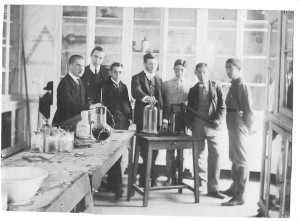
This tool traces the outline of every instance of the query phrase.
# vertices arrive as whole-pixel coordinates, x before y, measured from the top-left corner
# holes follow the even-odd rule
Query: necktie
[[[95,68],[95,74],[97,74],[97,68]]]
[[[82,83],[80,78],[78,78],[77,81],[78,81],[79,89],[79,101],[80,103],[84,103],[82,95],[83,95],[82,92]]]
[[[178,80],[177,83],[177,87],[180,92],[182,85],[182,81],[180,80]]]

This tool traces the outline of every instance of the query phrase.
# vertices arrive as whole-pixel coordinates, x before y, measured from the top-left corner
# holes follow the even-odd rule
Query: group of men
[[[143,58],[144,70],[132,77],[131,86],[131,95],[135,99],[134,114],[134,121],[138,133],[143,129],[143,117],[144,107],[151,103],[160,109],[164,110],[163,123],[163,129],[168,127],[170,109],[171,105],[185,103],[187,107],[186,126],[192,131],[192,135],[199,138],[199,155],[198,159],[199,173],[194,175],[196,179],[200,179],[200,186],[207,182],[207,195],[215,198],[224,199],[226,195],[233,197],[228,201],[221,204],[226,206],[244,205],[246,184],[248,180],[247,158],[246,137],[253,132],[253,112],[251,108],[251,96],[250,89],[241,74],[241,61],[236,58],[227,59],[225,68],[228,76],[232,81],[226,100],[224,98],[221,86],[216,82],[209,79],[209,70],[207,64],[203,63],[197,64],[194,72],[199,82],[195,84],[186,80],[185,75],[187,64],[186,60],[180,59],[176,60],[173,68],[175,75],[173,79],[164,82],[156,73],[158,69],[158,61],[152,53],[146,53]],[[116,129],[128,129],[132,122],[132,111],[126,85],[120,80],[123,70],[123,65],[116,62],[112,64],[108,70],[101,65],[105,58],[105,53],[101,47],[95,47],[91,53],[91,64],[84,68],[84,59],[78,55],[71,56],[69,60],[69,72],[60,82],[57,91],[57,110],[53,120],[53,125],[59,125],[64,121],[78,114],[82,111],[100,106],[100,97],[104,98],[102,102],[113,115]],[[232,163],[232,184],[227,191],[219,191],[220,165],[220,132],[223,127],[225,114],[229,138],[229,156]],[[122,176],[120,163],[121,157],[108,172],[107,189],[114,191],[116,199],[122,199]],[[175,150],[169,150],[166,155],[166,163],[167,179],[163,185],[172,185],[177,183],[176,169],[178,169],[178,159],[175,159]],[[145,177],[147,153],[145,147],[140,146],[140,154],[143,160],[139,181],[141,187],[145,187]],[[156,186],[158,174],[154,166],[159,151],[154,151],[152,161],[151,186]],[[206,169],[204,160],[205,141],[207,142],[208,156],[207,160],[208,164]],[[140,145],[138,139],[136,145]]]

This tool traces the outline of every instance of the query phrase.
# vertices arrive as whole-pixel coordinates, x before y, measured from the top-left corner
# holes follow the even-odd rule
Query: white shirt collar
[[[180,81],[183,82],[184,80],[184,78],[176,78],[175,76],[174,80],[176,81]]]
[[[90,71],[91,69],[92,73],[96,74],[93,72],[95,72],[95,68],[96,68],[91,62],[90,67]],[[97,73],[98,73],[100,69],[100,64],[97,68]]]
[[[149,80],[154,77],[155,77],[155,73],[151,73],[153,74],[149,73],[145,68],[144,71],[145,72],[147,77]]]
[[[115,84],[119,84],[120,82],[121,81],[118,82],[114,81],[111,77],[112,82]]]
[[[78,83],[78,81],[79,77],[77,77],[70,72],[69,73],[69,74],[76,83],[77,85]]]

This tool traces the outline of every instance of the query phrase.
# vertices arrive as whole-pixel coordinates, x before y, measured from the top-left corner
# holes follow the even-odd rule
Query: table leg
[[[179,155],[179,161],[178,176],[178,184],[182,184],[183,176],[183,153],[184,149],[180,149],[182,148],[178,149],[177,150],[177,151]],[[178,189],[178,193],[182,193],[182,189]]]
[[[198,175],[199,177],[198,172],[198,148],[197,141],[193,141],[193,159],[194,175],[194,188],[195,202],[198,203],[199,203],[199,182]]]
[[[151,171],[152,161],[152,154],[153,150],[151,146],[148,142],[148,146],[146,147],[148,152],[147,155],[147,164],[145,180],[145,184],[143,198],[143,207],[147,207],[148,203],[149,196],[150,182]]]
[[[132,163],[133,155],[133,150],[135,146],[136,137],[134,135],[131,140],[129,149],[128,158],[128,178],[127,195],[127,201],[129,201],[132,193],[133,171],[133,161]]]

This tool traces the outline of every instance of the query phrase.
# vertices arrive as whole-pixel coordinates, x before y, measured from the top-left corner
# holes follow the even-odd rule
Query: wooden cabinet
[[[265,118],[266,119],[264,133],[264,148],[262,154],[262,164],[259,209],[260,214],[266,217],[290,217],[291,176],[292,166],[292,133],[293,121],[292,117],[293,111],[293,38],[293,12],[289,11],[283,11],[274,19],[270,21],[269,28],[268,66],[269,70],[267,78],[267,104]]]
[[[2,48],[2,109],[1,146],[1,156],[6,157],[16,152],[20,151],[24,147],[28,132],[26,126],[26,106],[21,94],[22,86],[21,63],[21,24],[22,6],[18,5],[4,5],[3,33],[2,37],[3,41]]]

